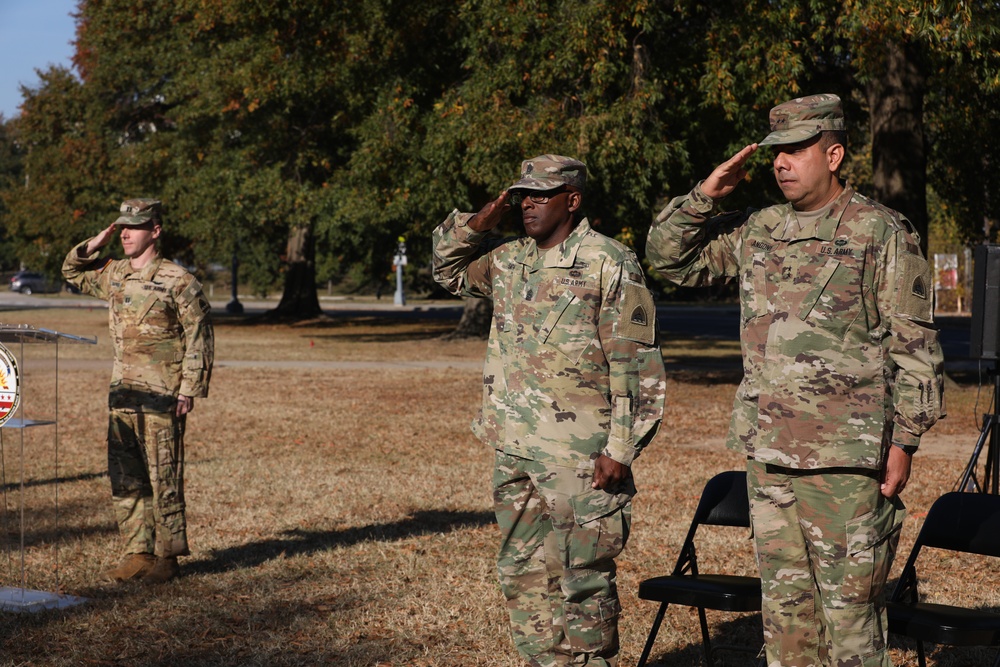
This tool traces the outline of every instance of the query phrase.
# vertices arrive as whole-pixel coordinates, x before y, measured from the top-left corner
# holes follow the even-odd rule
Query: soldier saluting
[[[748,490],[763,591],[763,624],[768,666],[889,666],[884,588],[905,510],[897,497],[909,479],[911,459],[923,433],[941,416],[943,358],[933,323],[930,272],[913,228],[903,215],[859,194],[838,176],[846,153],[845,122],[839,97],[823,93],[776,105],[770,112],[771,132],[760,144],[773,146],[773,172],[787,203],[752,212],[718,215],[718,204],[746,175],[744,166],[759,144],[748,145],[717,168],[688,194],[671,200],[650,229],[646,254],[659,274],[680,285],[705,285],[724,280],[739,280],[744,377],[736,395],[727,446],[747,455]]]
[[[657,333],[655,308],[638,261],[631,249],[593,230],[581,210],[587,178],[587,167],[575,158],[544,155],[522,162],[521,178],[475,214],[454,211],[435,231],[434,271],[436,280],[455,294],[493,298],[494,313],[484,369],[482,409],[472,428],[478,437],[496,452],[493,479],[494,508],[502,539],[497,565],[500,584],[506,598],[514,641],[520,654],[533,665],[583,664],[612,667],[617,661],[619,604],[614,560],[624,547],[630,527],[631,500],[635,491],[630,465],[655,434],[664,410],[665,374]],[[514,205],[519,207],[527,236],[491,247],[486,235]]]
[[[108,301],[110,330],[115,356],[109,396],[108,461],[115,514],[124,543],[124,558],[119,566],[105,573],[114,581],[140,579],[145,583],[161,583],[178,576],[178,556],[188,555],[183,477],[184,467],[183,439],[187,414],[194,408],[194,398],[207,396],[214,355],[214,337],[209,315],[210,306],[194,276],[185,269],[160,257],[156,244],[163,228],[161,202],[151,199],[130,199],[121,204],[120,215],[109,227],[70,250],[61,269],[66,280],[85,293]],[[99,260],[98,252],[119,234],[126,259]]]

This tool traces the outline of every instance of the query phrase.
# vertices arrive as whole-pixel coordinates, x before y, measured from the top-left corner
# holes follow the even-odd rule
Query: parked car
[[[54,283],[41,273],[30,271],[18,271],[10,280],[10,290],[24,294],[28,294],[50,292],[58,292],[60,289],[60,283]]]

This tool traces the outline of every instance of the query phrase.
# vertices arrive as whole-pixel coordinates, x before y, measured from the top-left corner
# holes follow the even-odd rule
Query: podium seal
[[[16,359],[4,345],[0,344],[0,427],[17,411],[20,395],[19,377]]]

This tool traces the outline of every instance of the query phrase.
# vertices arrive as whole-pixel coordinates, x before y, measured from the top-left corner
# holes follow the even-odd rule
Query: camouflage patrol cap
[[[583,191],[586,185],[587,169],[585,164],[573,158],[548,154],[522,161],[520,179],[507,189],[548,190],[565,185],[571,186]]]
[[[769,115],[771,132],[758,145],[777,145],[798,143],[811,138],[822,131],[844,130],[846,126],[840,98],[832,94],[817,94],[788,101],[772,108]]]
[[[161,201],[153,199],[139,198],[126,200],[122,203],[120,209],[121,216],[113,224],[125,226],[140,226],[152,220],[155,220],[162,225],[161,206]]]

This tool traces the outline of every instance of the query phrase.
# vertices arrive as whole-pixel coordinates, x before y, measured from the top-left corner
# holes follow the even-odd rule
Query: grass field
[[[520,664],[509,640],[506,617],[492,566],[498,539],[488,492],[492,454],[472,437],[468,427],[480,400],[482,341],[441,343],[453,321],[399,321],[385,315],[324,321],[300,326],[257,325],[223,317],[217,320],[217,360],[209,399],[198,400],[187,427],[187,499],[192,556],[182,560],[182,578],[158,588],[104,583],[99,575],[121,557],[105,471],[106,396],[111,354],[103,307],[2,312],[3,321],[98,337],[98,345],[60,345],[58,463],[50,441],[54,426],[31,429],[24,448],[25,488],[19,486],[20,440],[3,429],[4,535],[0,580],[4,585],[21,586],[20,509],[23,500],[26,587],[87,597],[86,605],[34,614],[0,613],[0,665],[167,665],[512,666]],[[635,500],[634,530],[620,563],[622,665],[634,666],[656,609],[636,597],[639,580],[670,570],[704,482],[717,471],[742,467],[741,458],[721,447],[739,371],[730,364],[739,351],[730,344],[675,339],[664,344],[670,376],[666,425],[634,467],[640,493]],[[957,481],[978,434],[977,387],[952,383],[948,392],[949,416],[914,461],[914,476],[903,497],[909,510],[900,548],[905,555],[931,502]],[[996,566],[969,559],[931,558],[923,569],[932,576],[924,586],[934,599],[1000,607]],[[653,654],[659,665],[701,665],[697,615],[688,608],[669,609]],[[754,571],[747,533],[722,531],[701,550],[702,570]],[[709,614],[719,643],[759,649],[759,617]],[[988,664],[986,652],[945,648],[933,655],[934,664],[958,667]],[[898,665],[916,665],[914,646],[894,639],[892,654]],[[50,366],[27,359],[25,381],[42,383]],[[752,665],[748,653],[723,651],[722,665]]]

